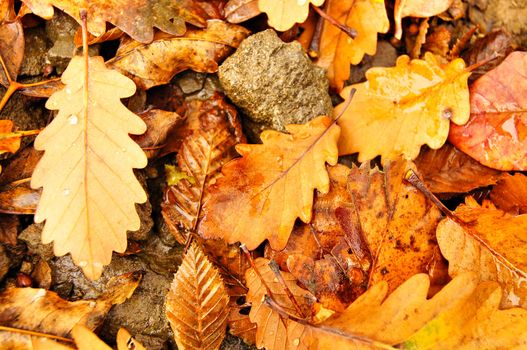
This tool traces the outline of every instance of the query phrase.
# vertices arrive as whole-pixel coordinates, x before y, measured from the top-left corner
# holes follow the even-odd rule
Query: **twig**
[[[357,31],[354,29],[337,21],[336,19],[322,10],[316,6],[312,6],[315,11],[323,18],[330,23],[338,28],[349,36],[353,39],[355,39],[357,35]]]

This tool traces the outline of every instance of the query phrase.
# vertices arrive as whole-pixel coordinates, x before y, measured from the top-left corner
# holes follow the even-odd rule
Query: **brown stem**
[[[323,17],[319,17],[317,22],[315,28],[311,41],[308,52],[309,56],[314,58],[319,56],[320,49],[320,44],[322,33],[324,21]]]
[[[71,339],[49,334],[37,332],[21,329],[3,326],[0,326],[0,331],[4,331],[8,332],[24,334],[31,336],[42,337],[59,340],[64,342],[73,343],[73,340]]]
[[[273,272],[280,283],[284,286],[284,290],[286,294],[291,301],[295,309],[302,318],[305,318],[305,315],[302,310],[300,306],[289,288],[286,283],[282,275],[278,265],[276,261],[275,260],[271,260],[268,265]]]
[[[323,18],[330,23],[338,28],[349,36],[353,39],[355,39],[357,35],[357,31],[356,30],[345,25],[339,22],[333,17],[322,10],[316,6],[312,6],[315,11]]]

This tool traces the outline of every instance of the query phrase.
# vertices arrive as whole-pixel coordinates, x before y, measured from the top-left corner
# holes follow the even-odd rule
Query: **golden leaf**
[[[331,86],[337,91],[341,91],[345,82],[350,76],[350,64],[356,65],[360,62],[365,54],[375,55],[377,46],[377,33],[386,33],[389,28],[389,23],[385,8],[384,1],[374,0],[329,0],[326,5],[325,11],[338,21],[357,31],[357,35],[354,39],[332,24],[325,22],[321,33],[319,54],[317,64],[326,69]]]
[[[146,128],[145,123],[120,103],[120,98],[131,96],[135,91],[135,86],[131,80],[105,67],[102,57],[89,57],[87,73],[82,57],[74,57],[62,77],[66,88],[53,94],[45,105],[50,109],[59,109],[59,113],[37,138],[34,145],[36,149],[45,151],[32,176],[31,184],[33,188],[44,187],[35,217],[35,223],[46,221],[41,238],[44,244],[54,241],[54,252],[58,257],[70,252],[74,262],[81,267],[88,278],[96,279],[102,274],[103,265],[110,263],[112,251],[124,252],[127,244],[126,230],[137,230],[140,226],[140,221],[135,209],[135,203],[146,202],[146,194],[134,175],[133,168],[144,168],[147,163],[146,156],[139,146],[131,140],[128,134],[142,134]]]
[[[153,43],[145,44],[129,39],[124,39],[114,58],[107,62],[110,67],[115,68],[130,76],[140,88],[146,89],[169,82],[178,73],[188,69],[200,72],[215,73],[218,69],[218,64],[237,48],[243,39],[249,35],[249,31],[243,27],[218,20],[209,20],[206,28],[201,30],[195,29],[188,30],[184,36],[173,36],[160,32],[155,35]]]
[[[166,314],[172,328],[178,348],[182,350],[189,349],[219,349],[226,332],[226,324],[229,311],[227,307],[229,298],[222,280],[217,270],[209,261],[198,246],[194,243],[184,256],[183,261],[176,274],[166,300]]]
[[[248,249],[253,250],[267,238],[273,249],[280,250],[285,247],[297,216],[306,223],[310,222],[314,188],[325,194],[329,189],[329,179],[325,165],[327,163],[334,165],[338,161],[337,141],[341,130],[330,118],[323,116],[315,119],[304,125],[290,125],[285,128],[291,133],[286,134],[275,131],[264,131],[261,135],[263,145],[241,144],[235,148],[243,156],[226,164],[222,170],[224,177],[220,178],[211,190],[211,196],[203,208],[204,216],[198,227],[200,234],[206,238],[223,238],[230,244],[239,241],[247,245]]]
[[[309,9],[310,3],[314,6],[319,6],[323,4],[325,0],[258,0],[258,4],[259,10],[266,13],[268,17],[268,21],[269,25],[279,31],[285,31],[291,28],[296,23],[302,23],[308,18]]]
[[[410,60],[409,56],[399,56],[395,67],[385,68],[372,68],[366,72],[367,81],[347,87],[340,94],[347,100],[351,89],[357,89],[349,106],[343,111],[347,104],[346,101],[335,108],[334,115],[344,112],[338,123],[342,128],[342,136],[339,142],[339,151],[341,155],[359,152],[359,161],[370,160],[381,154],[383,161],[398,158],[401,154],[407,159],[414,159],[418,156],[421,145],[426,144],[433,149],[441,147],[446,141],[451,121],[459,125],[466,123],[469,117],[470,108],[467,81],[469,75],[462,59],[456,59],[442,68],[432,54],[426,53],[424,59]]]
[[[0,294],[0,303],[2,307],[0,311],[0,320],[2,326],[17,328],[38,332],[49,333],[57,336],[66,337],[70,336],[72,328],[76,325],[84,325],[92,330],[101,325],[107,313],[114,304],[121,304],[133,294],[141,279],[141,273],[128,273],[111,279],[106,286],[106,292],[96,299],[71,302],[62,299],[55,293],[44,289],[26,288],[9,288]]]
[[[80,16],[80,10],[85,9],[87,13],[87,30],[95,36],[100,36],[106,32],[106,22],[110,22],[138,41],[145,43],[151,42],[154,34],[154,26],[163,31],[175,35],[181,35],[185,33],[185,22],[200,27],[205,26],[206,17],[202,9],[192,2],[185,0],[181,1],[165,0],[130,0],[126,2],[111,0],[22,0],[33,13],[45,19],[52,19],[54,12],[53,5],[74,18],[80,25],[82,22]]]
[[[437,238],[442,253],[449,262],[449,273],[452,277],[465,272],[472,272],[478,275],[482,281],[494,281],[499,282],[503,290],[502,306],[506,307],[515,306],[521,306],[527,309],[527,215],[512,216],[497,209],[487,201],[482,207],[471,197],[466,197],[466,204],[458,207],[454,213],[461,221],[454,221],[450,219],[445,219],[437,226]]]
[[[512,214],[527,214],[527,176],[521,173],[516,173],[512,175],[504,173],[497,185],[493,187],[490,196],[493,203],[500,209]]]
[[[396,0],[394,8],[394,18],[396,27],[394,35],[397,39],[401,39],[402,35],[402,29],[401,22],[402,18],[410,16],[415,17],[430,17],[441,13],[447,10],[454,0],[436,0],[432,1],[426,0]]]

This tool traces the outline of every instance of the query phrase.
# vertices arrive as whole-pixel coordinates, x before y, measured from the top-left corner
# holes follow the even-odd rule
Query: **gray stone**
[[[305,53],[298,42],[286,43],[280,40],[274,31],[270,29],[253,35],[244,40],[236,52],[224,61],[219,70],[219,78],[226,94],[248,117],[247,129],[251,137],[265,129],[285,130],[284,126],[288,124],[302,124],[320,115],[330,115],[332,110],[331,100],[328,91],[328,83],[324,70],[314,65]]]
[[[41,233],[43,228],[43,224],[42,223],[38,224],[32,224],[29,226],[19,234],[18,239],[26,243],[29,253],[31,254],[40,256],[42,259],[47,261],[52,259],[54,256],[52,243],[48,244],[43,244],[41,241]]]
[[[45,30],[41,27],[24,29],[25,41],[25,49],[23,61],[19,75],[34,76],[42,74],[44,66],[49,63],[46,59],[45,55],[48,48],[48,44]]]

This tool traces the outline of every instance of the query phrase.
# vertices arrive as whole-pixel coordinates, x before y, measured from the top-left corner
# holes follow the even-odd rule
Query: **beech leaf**
[[[492,281],[499,282],[503,290],[502,307],[516,306],[527,307],[527,247],[527,215],[512,216],[497,209],[487,201],[485,206],[481,206],[471,197],[466,197],[466,205],[460,205],[454,213],[460,220],[445,219],[437,226],[437,238],[442,253],[449,262],[449,275],[454,276],[467,272],[473,272],[483,281]]]
[[[296,23],[302,23],[308,18],[310,3],[314,6],[319,6],[323,4],[325,0],[258,0],[258,4],[259,10],[266,13],[268,17],[268,24],[278,31],[285,31],[291,28]]]
[[[527,52],[513,52],[497,67],[479,78],[470,88],[470,120],[463,126],[452,126],[448,140],[455,146],[484,165],[499,170],[527,170]]]
[[[166,299],[166,314],[172,328],[178,348],[182,350],[189,349],[219,349],[226,332],[226,324],[229,311],[228,307],[229,297],[218,271],[210,262],[199,247],[194,243],[188,250],[184,257],[181,265],[178,270]]]
[[[325,194],[329,189],[329,178],[324,164],[336,165],[338,153],[336,144],[341,130],[329,117],[321,116],[303,125],[290,125],[285,127],[290,134],[268,130],[261,134],[262,145],[244,144],[237,145],[236,150],[243,156],[226,164],[222,170],[224,177],[218,179],[211,191],[211,196],[203,208],[204,216],[199,226],[199,233],[205,238],[224,238],[229,244],[239,241],[245,244],[249,250],[253,250],[267,238],[273,249],[281,250],[285,247],[297,216],[304,222],[310,222],[314,188]]]
[[[376,53],[378,33],[386,33],[390,27],[383,0],[327,0],[325,7],[325,11],[338,21],[357,31],[357,35],[354,39],[329,22],[325,22],[321,33],[319,54],[317,64],[326,69],[330,84],[336,91],[341,91],[345,82],[350,78],[350,64],[356,65],[360,63],[365,54],[372,55]]]
[[[112,251],[124,252],[127,245],[127,230],[137,230],[141,225],[134,204],[146,202],[146,193],[134,175],[133,168],[143,168],[148,163],[145,154],[128,134],[142,134],[147,129],[144,122],[120,103],[120,98],[131,96],[135,91],[135,85],[131,80],[105,67],[102,57],[89,57],[87,73],[83,58],[74,57],[61,78],[67,88],[52,94],[45,107],[59,112],[53,121],[40,133],[35,142],[35,149],[45,151],[32,176],[31,184],[33,188],[44,187],[35,217],[35,223],[46,221],[42,234],[42,241],[46,244],[54,241],[54,253],[58,256],[70,253],[75,263],[82,268],[85,275],[91,279],[96,279],[102,274],[103,265],[110,263]]]
[[[443,68],[432,54],[426,53],[423,59],[410,60],[409,56],[399,56],[395,67],[383,68],[379,67],[369,69],[366,74],[367,81],[347,87],[341,92],[341,96],[347,99],[352,88],[357,90],[348,106],[347,101],[335,107],[334,115],[343,114],[338,123],[342,128],[342,136],[339,142],[339,151],[341,155],[359,152],[359,161],[371,160],[380,154],[383,161],[397,159],[401,154],[406,159],[411,160],[416,158],[422,145],[426,144],[433,149],[440,148],[446,141],[451,122],[460,125],[466,123],[469,117],[469,98],[467,79],[470,73],[466,71],[463,59],[455,59]]]

